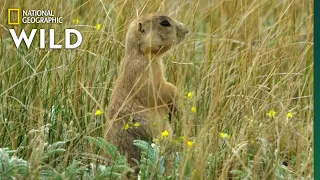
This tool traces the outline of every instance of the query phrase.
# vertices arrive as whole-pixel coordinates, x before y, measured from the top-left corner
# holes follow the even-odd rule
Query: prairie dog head
[[[181,42],[185,37],[188,32],[188,27],[184,24],[167,16],[153,13],[148,15],[142,16],[135,20],[130,24],[126,39],[127,43],[127,49],[135,45],[136,45],[139,50],[145,55],[149,54],[154,55],[161,55],[167,51],[173,46]]]

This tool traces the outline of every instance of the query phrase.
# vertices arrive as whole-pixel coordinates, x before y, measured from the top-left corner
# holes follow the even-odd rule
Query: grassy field
[[[175,1],[125,0],[87,0],[61,1],[21,0],[15,1],[1,0],[0,18],[0,179],[98,179],[112,179],[121,178],[125,172],[130,171],[128,164],[113,146],[103,140],[109,98],[124,52],[124,36],[130,21],[138,15],[156,11],[164,13],[188,25],[190,31],[186,40],[171,51],[164,57],[167,79],[179,88],[184,105],[173,123],[175,135],[173,141],[160,136],[153,142],[134,142],[143,150],[141,163],[140,179],[313,179],[313,34],[313,0],[179,0]],[[34,28],[55,29],[55,41],[64,44],[64,28],[73,28],[79,30],[83,37],[82,45],[74,50],[61,50],[39,49],[39,35],[28,50],[24,44],[17,50],[7,30],[13,27],[18,33],[22,28],[29,32]],[[57,16],[63,16],[63,24],[22,24],[15,26],[7,26],[7,10],[11,7],[19,7],[23,9],[50,9]],[[174,157],[163,154],[163,149],[169,144],[175,144]],[[168,169],[163,162],[168,159],[173,159],[174,166]],[[119,156],[111,159],[106,157],[116,154]]]

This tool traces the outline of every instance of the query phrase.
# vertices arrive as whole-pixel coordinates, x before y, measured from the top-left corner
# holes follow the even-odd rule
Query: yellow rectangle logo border
[[[20,23],[20,9],[18,8],[9,8],[8,11],[8,25],[19,25]],[[11,20],[10,15],[12,11],[17,11],[18,13],[18,15],[17,22],[11,22]]]

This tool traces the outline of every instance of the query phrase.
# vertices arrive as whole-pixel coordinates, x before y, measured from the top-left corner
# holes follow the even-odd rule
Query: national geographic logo
[[[21,21],[24,24],[61,24],[62,22],[62,17],[56,16],[54,15],[52,10],[22,10],[22,14],[20,13],[20,9],[18,8],[12,8],[8,9],[8,25],[19,25]],[[21,15],[21,19],[20,17]]]
[[[18,49],[23,41],[28,48],[28,50],[35,37],[38,33],[39,37],[39,48],[42,49],[48,48],[51,49],[62,49],[64,44],[65,49],[74,49],[81,45],[82,39],[82,35],[78,30],[74,29],[64,29],[65,36],[64,39],[64,43],[55,44],[55,29],[31,29],[29,36],[23,28],[19,34],[16,33],[16,29],[10,28],[8,29],[15,44]],[[22,14],[19,8],[8,8],[8,25],[19,25],[20,23],[25,24],[62,24],[62,17],[56,16],[53,14],[52,10],[22,10]],[[71,37],[72,35],[77,37],[74,43],[71,42]],[[44,35],[49,32],[48,36]],[[48,37],[48,39],[45,38]]]

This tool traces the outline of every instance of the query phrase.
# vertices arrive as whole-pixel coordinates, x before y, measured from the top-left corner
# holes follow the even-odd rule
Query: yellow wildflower
[[[187,143],[188,147],[192,147],[193,146],[193,142],[192,141],[188,141]]]
[[[187,98],[192,98],[193,97],[193,93],[192,92],[188,92],[187,94]]]
[[[124,129],[126,130],[130,128],[129,124],[128,123],[124,125]]]
[[[275,116],[277,112],[276,112],[272,109],[267,113],[267,117],[268,116],[271,118]]]
[[[140,123],[139,122],[135,122],[134,125],[135,127],[139,127],[140,125]]]
[[[196,113],[197,110],[196,107],[193,106],[191,109],[192,114],[193,113]]]
[[[166,130],[162,132],[161,135],[161,136],[165,138],[169,136],[169,132]]]
[[[97,31],[101,29],[102,25],[100,24],[96,24],[96,26],[95,27]]]
[[[79,18],[77,18],[73,20],[74,24],[79,24]]]
[[[293,113],[289,112],[287,114],[287,118],[291,119],[293,115],[291,114]]]
[[[226,133],[219,133],[219,136],[223,139],[230,139],[230,135]]]
[[[95,116],[98,116],[102,114],[102,111],[100,110],[98,110],[95,112]]]

